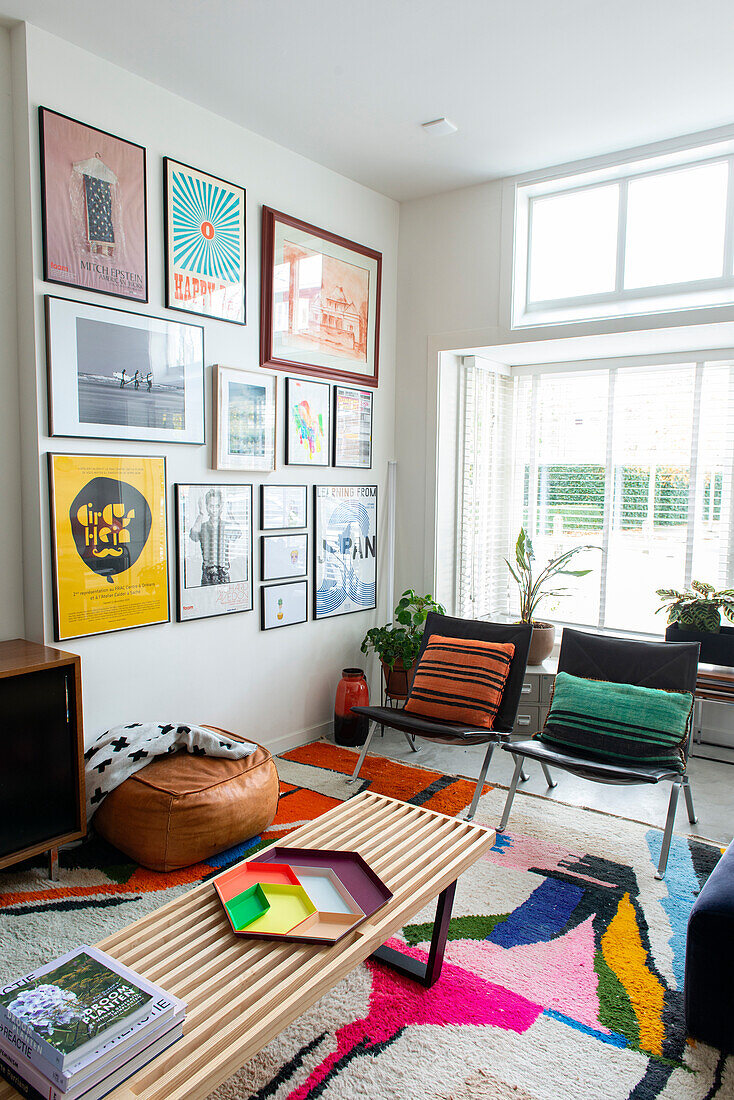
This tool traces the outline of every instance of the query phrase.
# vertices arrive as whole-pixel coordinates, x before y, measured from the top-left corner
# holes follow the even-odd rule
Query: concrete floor
[[[734,837],[734,752],[716,746],[696,745],[688,768],[698,822],[689,826],[682,793],[679,801],[674,832],[684,835],[688,833],[727,845]],[[530,779],[519,787],[517,799],[524,790],[576,806],[588,807],[662,827],[665,822],[670,791],[670,783],[627,787],[593,783],[559,771],[554,774],[558,786],[549,792],[539,765],[527,760],[525,769]],[[443,772],[474,778],[478,777],[486,746],[466,748],[435,744],[418,740],[419,753],[412,753],[402,733],[386,729],[383,739],[377,730],[370,746],[370,754],[380,754],[393,759]],[[510,785],[515,763],[510,754],[497,747],[490,766],[488,781],[506,787]]]

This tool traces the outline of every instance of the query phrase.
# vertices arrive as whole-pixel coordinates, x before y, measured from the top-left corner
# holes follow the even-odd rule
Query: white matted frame
[[[304,533],[261,536],[260,541],[261,581],[270,581],[306,577],[308,570],[308,533]]]
[[[253,610],[252,531],[252,484],[205,483],[205,484],[176,484],[177,620],[181,622]]]
[[[216,365],[213,369],[213,465],[215,469],[235,469],[256,472],[270,472],[276,467],[277,379],[275,375],[263,372],[252,372]]]
[[[308,582],[304,580],[279,584],[261,586],[261,631],[276,629],[305,622],[308,618]]]
[[[331,385],[326,382],[286,377],[285,442],[285,460],[287,465],[325,467],[330,465],[331,411]]]
[[[46,295],[46,339],[49,397],[49,432],[52,436],[204,444],[204,331],[201,325],[180,322]]]
[[[332,447],[333,465],[338,468],[354,468],[371,469],[372,460],[373,391],[335,384],[333,388],[333,443]]]
[[[264,531],[305,528],[308,520],[307,505],[307,488],[306,484],[288,485],[278,485],[262,484],[260,488],[260,529]]]

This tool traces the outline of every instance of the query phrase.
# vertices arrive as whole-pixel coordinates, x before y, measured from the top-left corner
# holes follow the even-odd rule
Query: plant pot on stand
[[[539,622],[533,622],[531,640],[528,655],[528,666],[540,665],[552,653],[555,637],[555,626],[549,623]]]
[[[415,674],[416,662],[406,666],[401,659],[397,659],[392,667],[386,661],[381,661],[383,679],[386,703],[390,705],[389,700],[404,701],[409,694]]]

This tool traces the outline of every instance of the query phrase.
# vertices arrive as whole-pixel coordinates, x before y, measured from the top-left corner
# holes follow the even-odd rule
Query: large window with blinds
[[[464,372],[463,435],[460,468],[461,525],[457,549],[457,603],[460,615],[491,618],[517,614],[515,595],[505,563],[521,525],[532,535],[538,565],[573,545],[590,546],[574,567],[594,570],[582,580],[567,579],[569,594],[541,605],[543,619],[620,631],[660,634],[665,627],[655,592],[659,587],[680,587],[697,578],[725,588],[734,582],[732,493],[734,462],[734,364],[700,361],[655,365],[601,366],[597,369],[549,369],[515,376],[499,374],[471,359]]]

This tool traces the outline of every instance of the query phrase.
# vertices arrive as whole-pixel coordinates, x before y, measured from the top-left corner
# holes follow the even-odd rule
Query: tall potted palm
[[[562,597],[568,595],[568,588],[549,587],[559,575],[579,578],[590,574],[591,569],[576,570],[568,569],[568,564],[577,554],[587,550],[602,549],[593,545],[582,545],[574,547],[549,561],[536,577],[532,576],[535,557],[531,540],[523,526],[519,533],[515,548],[515,566],[505,559],[507,566],[519,589],[521,621],[532,626],[531,642],[528,657],[528,665],[538,665],[551,654],[555,637],[555,625],[535,618],[536,609],[542,600],[551,597]]]

